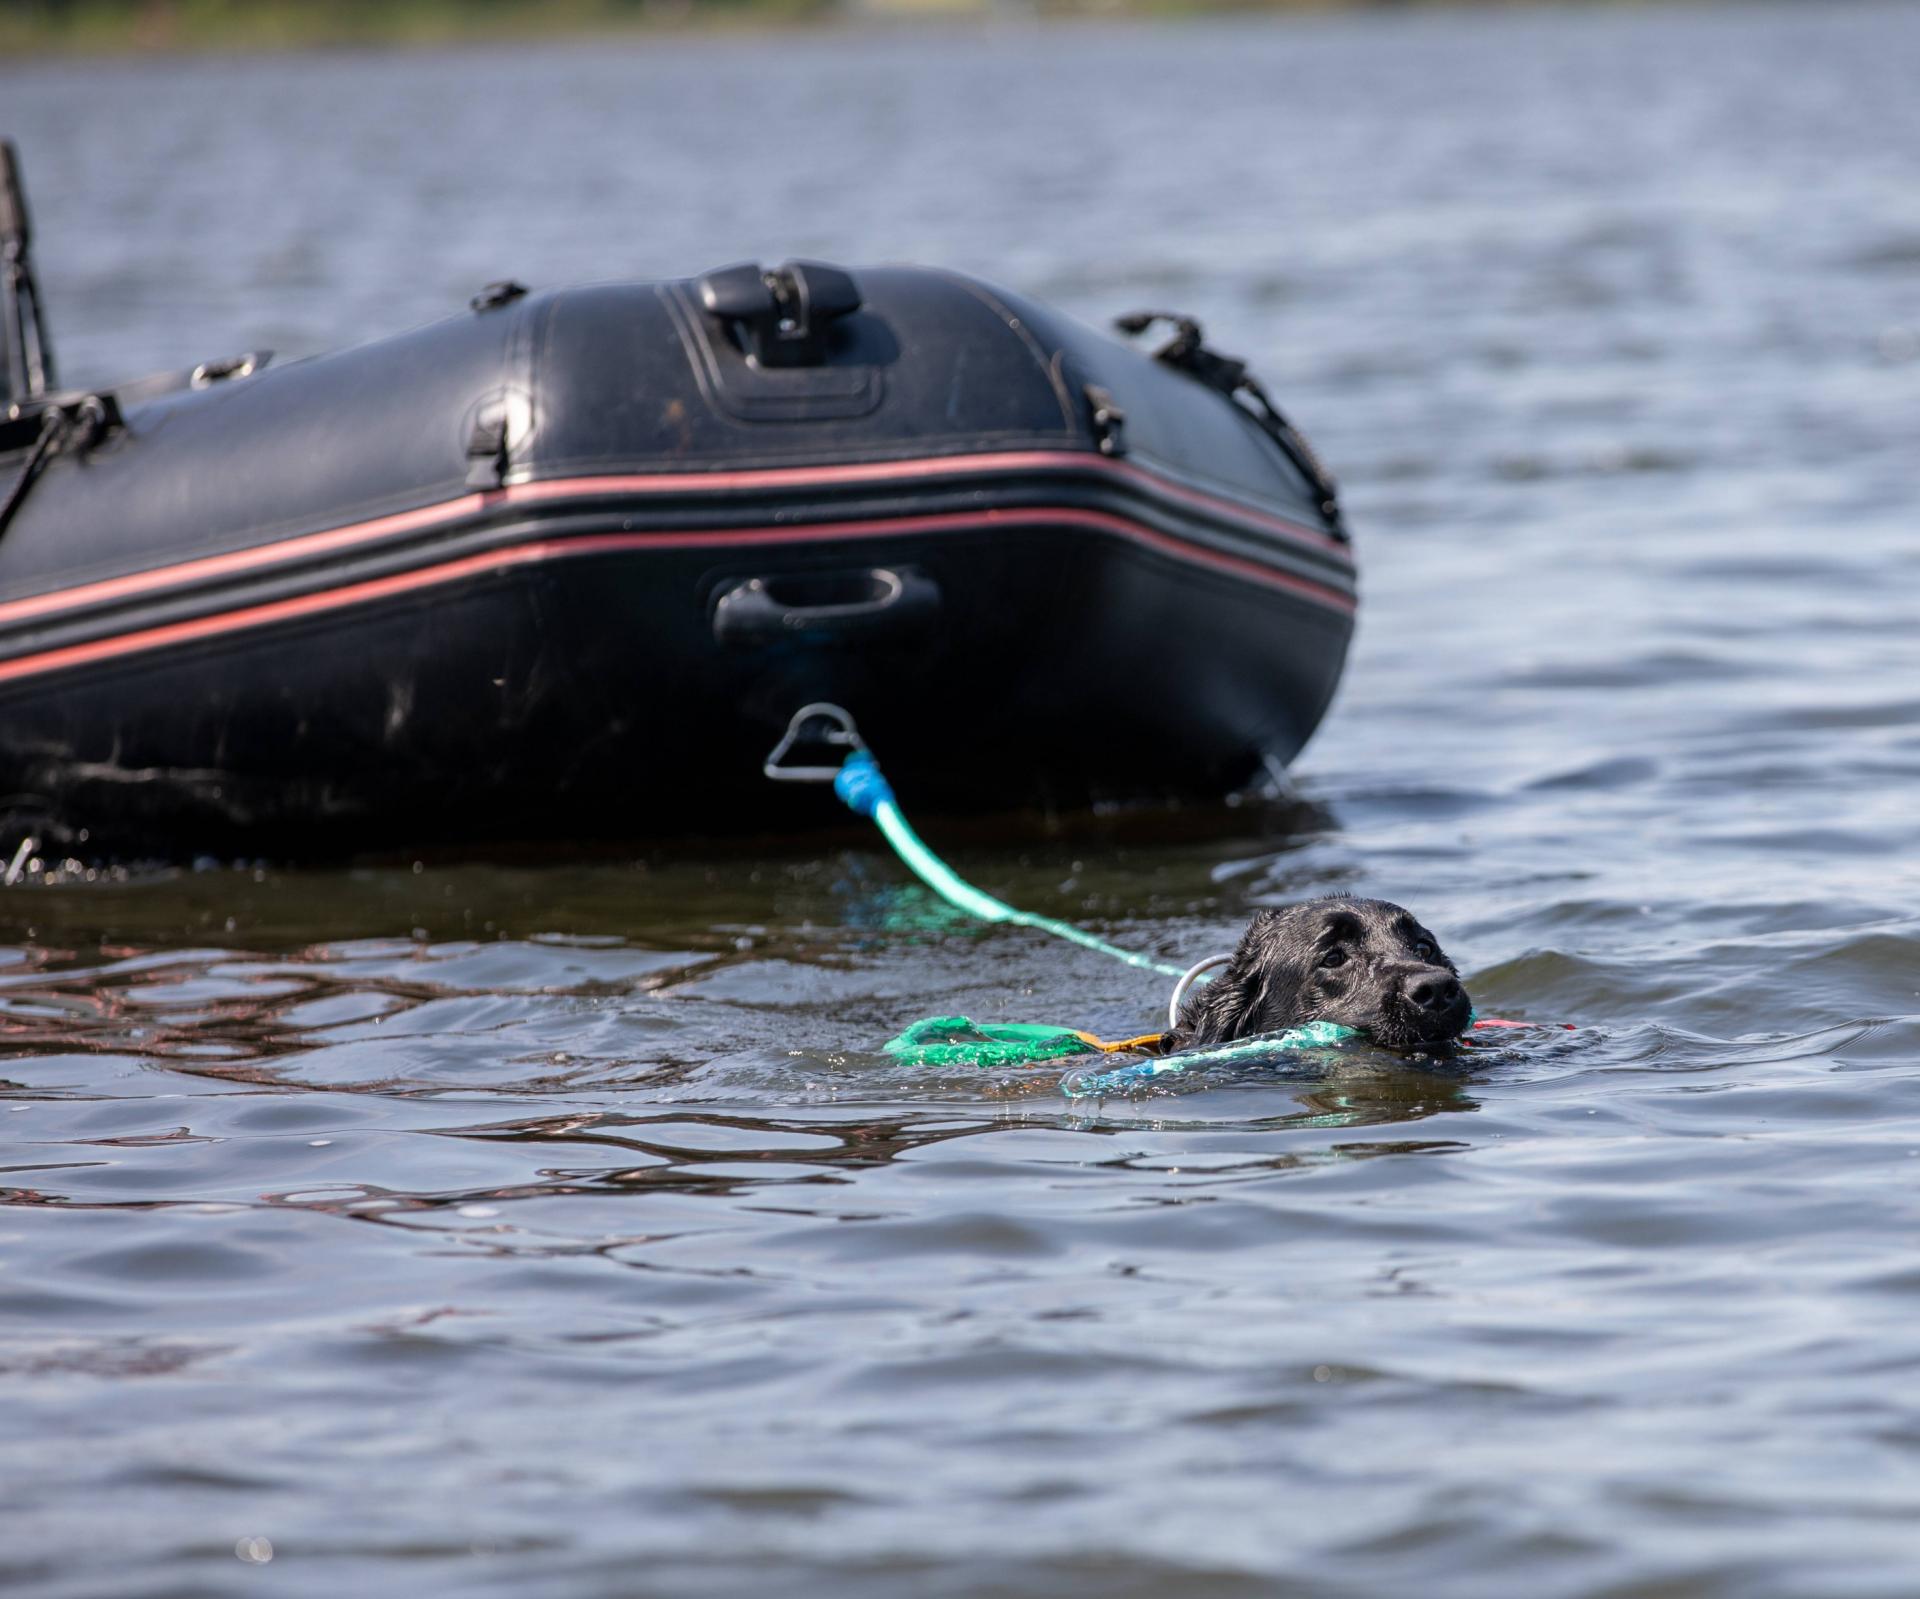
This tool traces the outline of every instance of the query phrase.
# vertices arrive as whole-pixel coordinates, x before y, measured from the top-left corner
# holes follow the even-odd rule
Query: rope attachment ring
[[[1180,1007],[1188,991],[1200,976],[1214,968],[1226,965],[1232,958],[1232,952],[1225,952],[1205,958],[1187,969],[1177,980],[1171,994],[1168,1010],[1168,1031],[1177,1030]]]
[[[841,706],[828,702],[817,702],[803,706],[792,715],[786,731],[763,763],[763,774],[773,781],[832,784],[840,776],[841,766],[783,766],[781,762],[801,740],[811,722],[823,721],[832,725],[810,740],[826,747],[857,753],[867,750],[852,716]]]

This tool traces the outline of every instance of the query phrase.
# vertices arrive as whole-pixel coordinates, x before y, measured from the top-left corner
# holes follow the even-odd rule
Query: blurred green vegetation
[[[1406,4],[1410,0],[0,0],[0,61],[34,53],[279,49],[316,46],[428,44],[569,34],[681,30],[728,30],[879,18],[942,16],[1168,15],[1223,10],[1305,10],[1357,4]]]
[[[836,0],[0,0],[0,60],[12,51],[126,51],[184,49],[260,49],[367,44],[416,44],[661,27],[730,27],[816,20],[838,12]]]

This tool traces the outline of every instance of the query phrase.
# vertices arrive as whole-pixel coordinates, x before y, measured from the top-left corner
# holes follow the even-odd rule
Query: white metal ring
[[[1207,957],[1187,969],[1177,981],[1172,992],[1168,1013],[1168,1027],[1170,1031],[1178,1027],[1178,1014],[1183,1000],[1189,988],[1201,974],[1213,968],[1227,964],[1232,958],[1232,951]]]

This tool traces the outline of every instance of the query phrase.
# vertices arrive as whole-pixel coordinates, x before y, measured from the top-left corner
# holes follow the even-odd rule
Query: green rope
[[[1075,1030],[1043,1024],[977,1023],[967,1017],[934,1017],[917,1022],[883,1046],[886,1053],[903,1065],[934,1069],[1025,1066],[1073,1055],[1095,1053],[1097,1049]]]
[[[1101,1052],[1101,1047],[1077,1030],[1042,1024],[982,1023],[952,1015],[921,1020],[883,1046],[886,1053],[901,1064],[924,1069],[1023,1067]],[[1061,1081],[1061,1092],[1068,1098],[1101,1097],[1132,1092],[1152,1085],[1157,1079],[1215,1065],[1271,1060],[1277,1056],[1336,1047],[1358,1036],[1354,1028],[1327,1021],[1313,1021],[1282,1032],[1222,1045],[1106,1065],[1090,1063],[1068,1073]]]

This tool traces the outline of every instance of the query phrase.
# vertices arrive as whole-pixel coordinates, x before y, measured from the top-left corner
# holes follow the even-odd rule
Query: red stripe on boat
[[[511,500],[534,500],[578,494],[689,492],[711,487],[753,489],[859,484],[941,476],[1026,471],[1093,471],[1142,484],[1177,499],[1238,518],[1289,539],[1352,561],[1348,545],[1321,531],[1179,483],[1120,459],[1078,452],[1033,450],[911,460],[784,468],[761,468],[673,474],[609,475],[542,481],[514,485],[505,491]]]
[[[222,577],[395,536],[479,513],[487,506],[489,495],[477,493],[428,507],[235,551],[0,603],[0,624],[202,580]]]
[[[0,603],[0,625],[197,582],[239,574],[462,520],[497,506],[619,494],[668,494],[719,488],[783,488],[1027,470],[1094,470],[1142,482],[1173,497],[1229,514],[1296,542],[1350,558],[1348,548],[1326,535],[1158,477],[1129,464],[1104,457],[1060,451],[1027,451],[912,461],[674,474],[617,475],[549,480],[471,494],[431,506],[242,549]],[[816,524],[810,531],[831,534],[831,526]]]
[[[1231,555],[1192,545],[1115,515],[1068,507],[939,514],[872,522],[709,531],[605,534],[535,541],[331,589],[0,661],[0,682],[329,611],[536,562],[610,552],[798,543],[822,538],[851,539],[974,531],[986,526],[1030,524],[1039,521],[1112,533],[1187,561],[1228,571],[1351,615],[1354,599],[1338,591]]]

